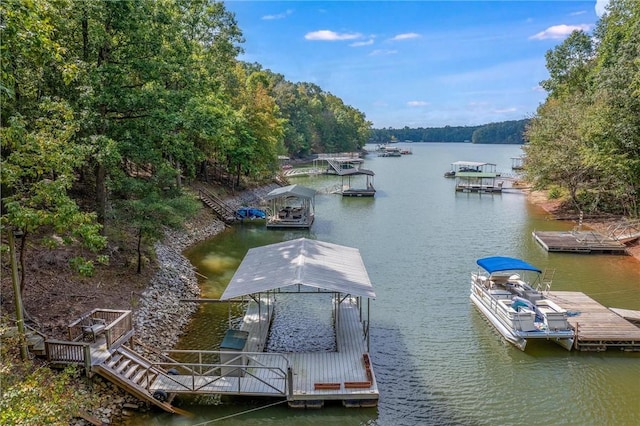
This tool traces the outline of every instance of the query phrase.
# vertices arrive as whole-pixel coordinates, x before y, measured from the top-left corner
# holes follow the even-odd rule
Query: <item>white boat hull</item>
[[[504,295],[500,297],[494,297],[489,290],[472,281],[470,300],[500,333],[505,339],[520,349],[524,351],[527,343],[527,339],[540,339],[551,340],[568,350],[573,347],[574,333],[566,321],[566,316],[563,310],[547,300],[536,301],[536,311],[527,309],[517,310],[512,308],[510,298]],[[536,313],[543,317],[544,323],[536,319]]]
[[[477,296],[472,293],[471,296],[471,300],[475,305],[481,312],[492,324],[500,333],[505,339],[523,351],[524,351],[527,343],[527,340],[514,334],[511,329],[504,325],[495,315]]]

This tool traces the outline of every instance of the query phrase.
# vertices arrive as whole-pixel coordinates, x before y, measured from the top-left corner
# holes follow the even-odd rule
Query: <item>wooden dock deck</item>
[[[605,236],[594,231],[586,230],[588,231],[533,231],[533,235],[537,242],[541,244],[548,252],[569,252],[591,254],[619,254],[623,255],[628,254],[625,245],[619,241]]]
[[[232,358],[223,365],[216,363],[162,363],[161,368],[167,370],[174,367],[180,374],[158,374],[147,389],[153,394],[160,391],[166,394],[221,394],[243,396],[265,396],[286,399],[291,407],[321,408],[325,401],[342,401],[346,407],[372,407],[378,404],[379,394],[359,316],[359,308],[353,299],[341,302],[337,317],[336,328],[337,352],[278,353],[268,352],[225,352]],[[253,301],[249,304],[241,329],[250,333],[245,348],[256,349],[265,347],[268,334],[258,324],[257,318],[268,319],[271,309],[264,307],[258,309],[257,302]],[[200,351],[200,356],[212,355],[213,351]],[[261,298],[263,303],[270,305],[270,299]],[[171,353],[197,351],[167,351]]]
[[[341,400],[348,406],[376,406],[379,398],[378,388],[368,354],[366,338],[362,330],[358,307],[354,300],[343,301],[340,305],[336,323],[337,352],[285,353],[294,375],[289,403],[293,406],[318,406],[322,401],[333,400]],[[257,303],[252,302],[249,306],[240,329],[249,332],[247,347],[253,350],[260,350],[266,346],[268,330],[259,326]],[[269,316],[268,309],[262,308],[260,315],[263,321]]]
[[[626,351],[640,351],[640,328],[608,308],[581,292],[555,291],[548,293],[547,297],[570,313],[569,322],[576,331],[577,337],[574,343],[575,349],[582,351],[603,351],[609,349],[618,349]]]
[[[613,312],[639,327],[640,327],[640,311],[636,310],[632,310],[617,308],[608,308]]]
[[[341,400],[348,406],[376,406],[379,398],[378,388],[367,350],[366,339],[362,331],[358,308],[355,303],[342,302],[340,308],[336,328],[337,352],[292,353],[288,355],[291,362],[294,374],[293,387],[293,401],[306,401]]]

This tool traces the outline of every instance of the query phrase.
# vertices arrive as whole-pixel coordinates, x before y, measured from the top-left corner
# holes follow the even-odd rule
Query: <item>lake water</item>
[[[475,259],[486,256],[503,255],[523,258],[541,268],[556,268],[552,290],[582,291],[606,306],[640,310],[640,262],[625,256],[547,253],[531,236],[533,230],[569,230],[576,224],[548,220],[547,215],[518,191],[495,195],[454,193],[454,180],[442,177],[452,162],[459,160],[497,162],[498,170],[511,173],[511,158],[521,155],[520,146],[424,143],[406,145],[414,154],[397,158],[368,155],[364,167],[375,171],[376,198],[346,198],[325,192],[340,182],[339,176],[296,177],[293,182],[316,188],[316,220],[310,231],[277,231],[254,225],[236,226],[186,252],[200,273],[208,278],[202,282],[203,297],[219,298],[249,248],[305,236],[359,249],[378,297],[372,303],[371,354],[381,396],[377,409],[348,409],[332,405],[316,411],[296,411],[283,405],[251,411],[269,404],[271,400],[205,398],[207,402],[217,401],[219,405],[190,405],[183,407],[197,415],[190,420],[160,413],[135,418],[130,424],[183,425],[210,424],[212,420],[248,411],[215,424],[262,425],[514,425],[537,424],[590,425],[640,425],[640,354],[611,351],[600,353],[568,352],[553,343],[529,342],[526,353],[505,342],[469,301],[470,272],[476,269]],[[237,317],[242,313],[228,310],[227,304],[203,304],[180,343],[181,348],[217,349],[230,317]]]

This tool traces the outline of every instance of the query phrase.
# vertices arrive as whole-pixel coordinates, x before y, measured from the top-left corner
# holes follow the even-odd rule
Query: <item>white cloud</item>
[[[605,13],[606,11],[606,7],[609,3],[609,0],[596,0],[595,11],[598,17],[602,17]]]
[[[587,13],[586,11],[582,10],[583,11],[579,11],[571,13],[570,16],[577,16],[582,15]]]
[[[502,114],[503,113],[509,113],[516,112],[517,110],[517,108],[513,107],[508,107],[510,108],[499,109],[495,109],[493,112]]]
[[[407,105],[411,107],[417,107],[428,106],[429,104],[428,102],[422,101],[409,101],[408,103],[407,101]]]
[[[392,50],[376,49],[378,50],[374,50],[368,55],[373,56],[377,56],[390,55],[397,54],[397,50]]]
[[[536,34],[528,38],[531,39],[543,40],[546,39],[561,39],[566,37],[574,31],[578,30],[587,31],[592,27],[588,24],[572,25],[568,25],[562,24],[553,26],[552,26],[543,31]]]
[[[359,47],[366,46],[374,44],[374,39],[372,38],[366,41],[361,41],[352,43],[348,46],[355,47]]]
[[[293,10],[290,9],[282,13],[273,15],[266,15],[261,18],[263,20],[274,20],[283,19],[287,17],[293,13]]]
[[[327,30],[321,30],[317,31],[310,32],[305,35],[305,39],[309,40],[318,41],[333,41],[352,40],[361,38],[363,36],[359,33],[338,33],[333,31]]]
[[[390,40],[392,41],[398,41],[411,39],[420,37],[420,35],[416,33],[402,33],[404,34],[399,34],[395,36]]]

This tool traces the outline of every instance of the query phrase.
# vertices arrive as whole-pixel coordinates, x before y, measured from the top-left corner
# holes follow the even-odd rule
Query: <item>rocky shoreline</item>
[[[225,224],[219,220],[207,209],[203,209],[200,215],[192,221],[186,224],[183,230],[166,232],[164,240],[155,245],[158,270],[141,296],[133,313],[134,327],[136,331],[136,338],[145,346],[136,346],[136,350],[140,351],[147,359],[159,360],[157,353],[152,348],[173,348],[197,308],[197,304],[181,302],[181,299],[200,297],[200,290],[195,270],[188,259],[182,254],[184,250],[193,245],[216,235],[225,229]],[[100,380],[94,380],[91,390],[101,405],[91,413],[101,424],[114,424],[123,423],[125,418],[133,411],[147,411],[149,407],[110,383]],[[233,197],[226,197],[225,200],[233,209],[248,205],[260,205],[265,195],[279,185],[273,184],[243,192]],[[530,196],[530,202],[539,205],[551,213],[554,209],[544,203],[540,197]],[[77,426],[91,424],[88,420],[78,420]]]
[[[223,231],[226,225],[205,208],[196,218],[185,225],[183,230],[166,230],[163,241],[154,244],[158,269],[145,290],[141,294],[133,313],[133,324],[136,334],[135,338],[143,345],[136,345],[136,350],[152,361],[159,361],[157,349],[170,348],[174,347],[197,308],[197,304],[181,302],[181,299],[196,298],[201,294],[195,270],[189,260],[182,254],[188,247],[214,236]],[[92,410],[93,420],[86,419],[76,422],[77,426],[99,422],[103,424],[118,424],[133,411],[145,411],[149,409],[146,404],[127,394],[111,383],[99,379],[93,381],[90,391],[95,395],[100,407]],[[236,196],[224,198],[233,209],[248,205],[261,205],[265,195],[279,185],[273,184],[241,192]]]
[[[137,339],[147,346],[155,348],[172,348],[178,340],[184,328],[197,308],[196,303],[184,303],[179,300],[199,297],[200,291],[195,271],[189,260],[182,254],[184,250],[193,245],[216,235],[225,229],[225,224],[206,211],[198,219],[185,225],[185,229],[177,231],[166,231],[164,240],[154,246],[159,267],[146,290],[142,294],[133,315]],[[242,192],[240,195],[225,200],[233,209],[249,204],[259,204],[265,195],[277,186],[276,184]],[[143,354],[153,360],[157,356],[147,350]]]

